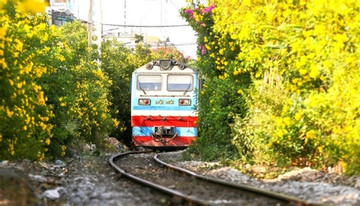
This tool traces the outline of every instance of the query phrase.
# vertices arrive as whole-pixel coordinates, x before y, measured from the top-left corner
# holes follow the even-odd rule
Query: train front
[[[197,116],[196,108],[197,100],[197,93],[199,84],[198,77],[198,73],[192,69],[178,62],[170,60],[158,60],[147,64],[135,70],[132,76],[131,101],[131,112],[132,138],[133,142],[136,147],[185,147],[191,144],[197,138],[197,130],[196,126]]]

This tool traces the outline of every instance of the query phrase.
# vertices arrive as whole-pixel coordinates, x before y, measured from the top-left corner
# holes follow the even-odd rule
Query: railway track
[[[109,160],[110,164],[114,168],[124,176],[133,180],[139,183],[147,186],[169,195],[170,204],[183,205],[274,205],[279,206],[292,205],[310,205],[309,203],[293,197],[280,194],[253,187],[246,185],[230,183],[217,179],[199,175],[193,172],[166,163],[159,158],[160,155],[147,151],[141,152],[138,151],[134,152],[126,152],[112,156]]]

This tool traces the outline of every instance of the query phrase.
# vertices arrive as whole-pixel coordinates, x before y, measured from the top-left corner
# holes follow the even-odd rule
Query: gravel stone
[[[257,179],[244,174],[235,169],[228,167],[220,167],[218,162],[187,161],[183,161],[181,157],[183,151],[163,154],[159,157],[164,161],[195,172],[205,176],[209,176],[222,179],[230,182],[250,185],[268,190],[293,196],[300,199],[308,201],[309,203],[329,205],[351,206],[360,205],[360,177],[349,177],[339,174],[322,172],[309,168],[296,168],[293,170],[277,177],[278,178],[264,180],[262,179]]]

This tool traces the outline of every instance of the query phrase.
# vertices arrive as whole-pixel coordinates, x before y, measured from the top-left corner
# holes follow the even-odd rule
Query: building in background
[[[68,0],[50,0],[49,3],[49,7],[47,8],[47,12],[51,19],[51,22],[49,22],[53,25],[60,26],[68,22],[70,22],[74,21],[75,17],[72,11],[68,9],[69,3],[68,5]]]
[[[79,20],[91,27],[94,31],[91,35],[99,36],[98,40],[115,38],[120,42],[124,43],[128,48],[134,48],[137,43],[136,36],[143,36],[143,44],[147,44],[154,48],[166,45],[170,45],[175,46],[187,56],[194,58],[196,57],[196,37],[195,33],[185,20],[180,17],[179,10],[187,4],[185,0],[100,0],[92,0],[92,12],[89,12],[91,0],[49,0],[50,4],[48,12],[51,17],[52,24],[59,26],[74,19]],[[178,27],[176,25],[183,25]]]

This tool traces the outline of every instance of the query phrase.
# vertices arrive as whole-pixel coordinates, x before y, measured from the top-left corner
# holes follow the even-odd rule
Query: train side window
[[[167,87],[168,91],[192,91],[193,89],[193,76],[189,75],[168,75],[167,82]]]
[[[162,77],[159,75],[138,75],[137,78],[138,79],[137,88],[138,90],[151,91],[157,91],[161,90],[161,85],[162,87],[161,81],[162,83]]]

